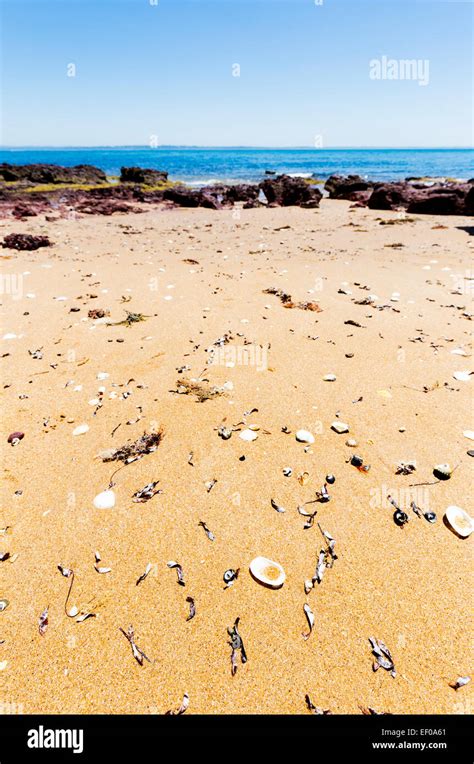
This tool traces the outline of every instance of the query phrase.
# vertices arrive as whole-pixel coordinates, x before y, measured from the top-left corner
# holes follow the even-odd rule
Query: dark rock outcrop
[[[234,204],[236,202],[245,202],[245,203],[258,200],[259,188],[256,184],[237,184],[227,187],[225,190],[225,200],[230,203]]]
[[[329,197],[335,199],[345,199],[351,201],[358,201],[363,202],[367,201],[371,194],[374,184],[358,175],[340,176],[342,175],[332,175],[327,180],[324,186],[325,190],[329,192]]]
[[[52,243],[47,236],[36,236],[29,234],[12,233],[5,237],[2,243],[2,247],[23,251],[30,251],[38,249],[38,248],[52,246]]]
[[[372,209],[389,210],[405,209],[409,213],[440,215],[468,215],[472,209],[472,186],[468,184],[449,183],[443,184],[423,185],[405,182],[383,183],[375,184],[374,189],[368,201],[368,207]]]
[[[276,204],[279,206],[300,206],[304,203],[309,202],[317,202],[316,207],[321,199],[322,195],[318,188],[301,178],[293,178],[286,175],[280,175],[271,179],[266,179],[259,184],[259,187],[263,192],[269,204]]]
[[[12,210],[12,214],[15,218],[20,220],[29,217],[37,216],[38,213],[32,207],[22,203],[14,206]]]
[[[189,189],[184,186],[176,186],[166,190],[163,194],[163,199],[172,202],[178,206],[187,207],[198,207],[201,199],[201,195],[199,191]]]
[[[91,165],[79,165],[71,167],[63,167],[58,165],[40,164],[15,165],[3,162],[0,166],[0,180],[7,181],[25,181],[33,183],[42,184],[81,183],[87,184],[102,183],[107,181],[106,174],[100,169]]]
[[[156,186],[165,183],[168,178],[168,173],[164,171],[149,169],[138,167],[121,167],[120,181],[123,182],[143,184],[150,186]]]

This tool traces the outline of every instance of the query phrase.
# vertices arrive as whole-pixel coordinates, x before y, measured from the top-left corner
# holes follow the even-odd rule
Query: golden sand
[[[48,234],[55,247],[25,254],[2,249],[5,275],[21,277],[22,298],[3,294],[2,334],[18,335],[3,342],[2,458],[4,475],[0,528],[11,527],[0,543],[12,556],[1,564],[0,596],[11,603],[0,615],[1,702],[19,704],[25,713],[161,713],[178,706],[187,691],[190,713],[304,713],[306,692],[316,705],[336,713],[360,713],[360,705],[394,713],[464,713],[470,710],[471,684],[456,692],[447,684],[471,670],[468,604],[472,538],[461,540],[443,522],[444,509],[452,503],[472,513],[472,443],[462,435],[471,422],[472,383],[453,380],[453,372],[472,368],[467,271],[472,250],[466,219],[423,216],[394,225],[380,225],[379,220],[397,220],[397,214],[349,208],[349,203],[324,200],[319,210],[284,209],[231,211],[154,209],[143,214],[46,222],[43,218],[0,223],[0,236],[13,232]],[[111,510],[95,510],[92,499],[107,487],[120,462],[104,462],[96,455],[162,426],[165,435],[157,450],[122,468],[113,479],[117,505]],[[416,488],[417,504],[438,514],[434,526],[413,514],[404,529],[395,525],[387,493],[404,505],[410,483],[433,482],[432,466],[446,462],[456,468],[450,480]],[[248,564],[259,554],[282,564],[288,578],[280,590],[260,586],[249,574]],[[303,583],[312,577],[324,541],[317,523],[336,540],[337,561],[306,597]],[[227,629],[237,619],[249,661],[232,678]],[[175,394],[180,378],[206,378],[224,392],[199,403],[194,394]],[[318,510],[314,526],[306,530],[296,507],[314,499],[328,472],[336,475],[329,502],[306,505],[308,511]],[[369,638],[374,636],[390,648],[397,672],[395,680],[383,668],[374,673]],[[79,624],[63,610],[70,581],[57,570],[59,563],[74,570],[75,578],[69,605],[97,615]],[[131,326],[98,324],[86,314],[94,308],[110,309],[110,321],[120,322],[130,310],[148,318]],[[295,302],[316,301],[323,310],[285,309],[278,297],[262,291],[274,287],[290,294]],[[153,662],[139,666],[122,632],[132,623],[137,644]],[[134,493],[156,479],[162,492],[143,504],[131,501]],[[228,332],[233,338],[216,353],[220,363],[207,365],[207,348]],[[305,642],[305,601],[316,615],[313,633]],[[345,462],[356,452],[372,467],[366,474]],[[398,462],[416,460],[416,473],[395,476]],[[314,433],[314,445],[295,442],[298,428]],[[223,573],[240,567],[239,579],[225,590]],[[244,442],[238,432],[257,424],[257,440]],[[39,634],[38,619],[47,606],[50,618],[44,637]],[[336,434],[330,425],[338,418],[349,425],[349,434]],[[182,565],[185,585],[179,587],[171,559]],[[110,573],[99,574],[94,567],[96,549]],[[6,440],[13,430],[26,433],[14,448]],[[222,424],[237,431],[226,441],[216,431]],[[188,621],[188,596],[195,600],[196,616]],[[79,424],[90,425],[85,435],[71,435]],[[353,303],[375,293],[375,305]],[[105,386],[101,408],[90,404]],[[136,584],[149,562],[153,566],[147,578]],[[356,449],[345,446],[348,437],[359,441]],[[270,504],[272,498],[287,511],[279,513]],[[450,353],[461,346],[469,358]],[[200,521],[215,535],[210,542]],[[28,355],[41,347],[42,359]]]

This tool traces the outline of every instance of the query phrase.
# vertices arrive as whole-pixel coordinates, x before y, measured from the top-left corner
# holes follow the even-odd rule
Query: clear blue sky
[[[156,134],[160,144],[193,145],[314,146],[315,136],[322,135],[323,147],[352,146],[471,146],[473,141],[473,92],[472,85],[473,7],[472,0],[324,0],[320,6],[313,0],[2,0],[2,105],[0,144],[15,146],[145,145]],[[369,76],[369,60],[382,58],[429,60],[429,84],[423,87],[416,81],[373,80]],[[76,65],[76,77],[67,77],[67,65]],[[240,77],[232,76],[232,64],[240,64]]]

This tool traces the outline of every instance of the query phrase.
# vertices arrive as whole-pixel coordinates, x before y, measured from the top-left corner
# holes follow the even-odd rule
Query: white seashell
[[[464,432],[463,430],[463,435],[467,438],[471,440],[474,440],[474,431],[466,430]]]
[[[340,434],[349,432],[349,426],[345,423],[338,421],[334,421],[331,425],[331,429]]]
[[[400,293],[396,292],[393,292],[391,296],[391,301],[398,302],[400,299]]]
[[[451,349],[451,354],[453,354],[466,357],[468,356],[468,354],[464,349],[460,348],[456,348],[452,350]]]
[[[3,337],[2,339],[5,340],[15,339],[17,336],[16,334],[12,333],[6,333]]]
[[[68,614],[69,617],[75,617],[79,612],[79,610],[77,606],[72,606],[74,607],[71,607],[67,614]]]
[[[255,579],[261,583],[271,588],[280,588],[286,579],[285,572],[280,564],[262,556],[259,556],[252,560],[250,564],[250,572]]]
[[[83,424],[78,426],[73,430],[72,435],[74,436],[78,436],[86,433],[89,431],[89,427],[87,424]]]
[[[452,529],[453,529],[461,536],[465,538],[469,536],[474,531],[474,521],[463,509],[454,505],[450,505],[446,510],[445,517]]]
[[[336,375],[332,374],[328,374],[323,377],[324,382],[325,381],[328,381],[333,382],[331,381],[336,381]]]
[[[88,401],[89,405],[91,405],[95,406],[99,404],[99,399],[95,398]]]
[[[93,503],[95,508],[100,509],[109,509],[115,507],[116,499],[115,494],[112,490],[108,489],[95,496]]]
[[[346,446],[352,447],[356,447],[358,444],[358,443],[355,439],[351,438],[352,439],[348,439],[345,443]]]
[[[2,671],[7,667],[8,663],[8,661],[6,660],[0,662],[0,671]]]
[[[108,378],[109,377],[109,373],[103,372],[99,372],[96,377],[99,380],[104,380]]]
[[[470,381],[471,375],[469,371],[457,371],[453,373],[453,378],[457,380],[458,381],[463,381],[465,382]]]
[[[244,430],[239,433],[239,437],[243,440],[249,442],[249,441],[253,441],[257,439],[258,435],[257,433],[249,429],[245,429],[247,430]]]
[[[311,444],[315,442],[315,439],[311,432],[301,429],[302,430],[298,430],[295,434],[295,437],[298,442],[301,442]]]

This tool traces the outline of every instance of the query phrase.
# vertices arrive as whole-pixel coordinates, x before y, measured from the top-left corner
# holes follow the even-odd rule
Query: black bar
[[[131,716],[110,715],[83,716],[39,716],[5,715],[0,717],[0,764],[17,764],[24,759],[34,761],[55,761],[122,762],[147,761],[165,757],[167,748],[161,748],[161,739],[176,740],[173,750],[182,757],[195,757],[196,749],[208,750],[209,744],[215,737],[226,737],[230,744],[226,756],[233,756],[235,743],[243,737],[263,737],[275,740],[284,737],[298,736],[302,752],[306,749],[306,758],[328,761],[333,757],[347,756],[347,761],[360,756],[383,760],[389,755],[393,759],[414,755],[421,762],[441,758],[461,764],[472,761],[472,717],[467,715],[451,716],[431,715],[343,716],[339,715],[265,716],[205,716],[186,714],[180,716],[141,715]],[[30,748],[27,741],[61,744],[63,738],[50,735],[48,730],[83,731],[83,750],[74,754],[74,747],[80,749],[79,737],[63,737],[71,748]]]

